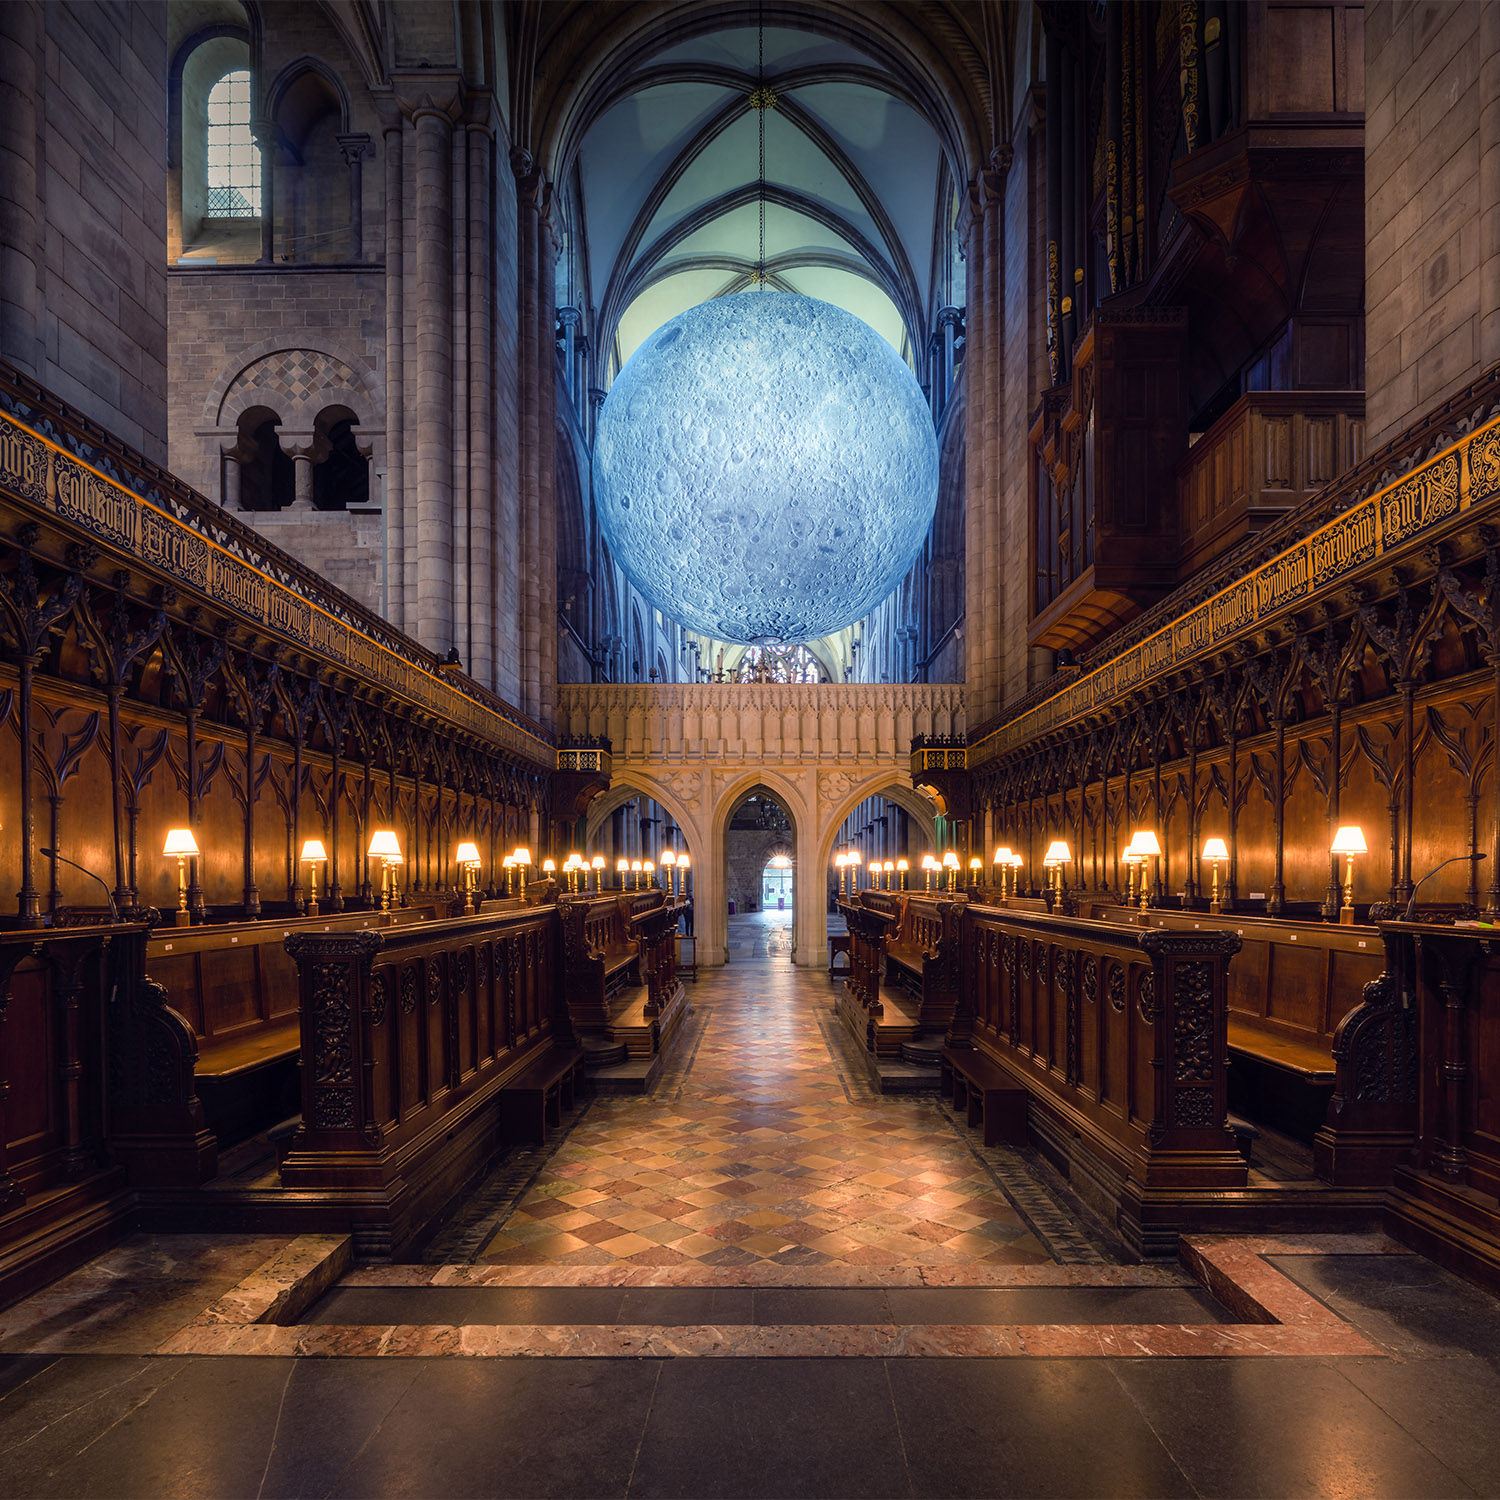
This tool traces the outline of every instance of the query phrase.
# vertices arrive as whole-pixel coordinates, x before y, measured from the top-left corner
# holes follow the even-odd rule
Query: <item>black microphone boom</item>
[[[1403,919],[1409,922],[1413,920],[1416,896],[1422,886],[1443,868],[1452,863],[1462,860],[1481,860],[1487,857],[1485,852],[1475,851],[1474,853],[1457,855],[1443,861],[1419,880],[1413,890]]]
[[[94,872],[44,846],[39,852],[45,857],[59,861],[87,875],[101,885],[105,892],[112,924],[119,920],[114,897],[105,881]]]

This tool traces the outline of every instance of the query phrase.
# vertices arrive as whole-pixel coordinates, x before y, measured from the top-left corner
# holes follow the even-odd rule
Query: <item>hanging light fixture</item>
[[[774,91],[767,87],[764,80],[764,31],[762,3],[758,10],[757,40],[758,44],[757,87],[749,96],[750,107],[757,112],[758,121],[759,167],[758,192],[759,220],[759,248],[757,264],[750,276],[750,283],[763,291],[767,288],[769,280],[766,268],[765,234],[766,184],[765,161],[765,124],[767,112],[775,107],[777,100]]]

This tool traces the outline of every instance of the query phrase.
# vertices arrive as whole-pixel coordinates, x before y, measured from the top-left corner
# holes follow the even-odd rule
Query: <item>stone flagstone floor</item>
[[[697,1023],[682,1044],[691,1049],[690,1066],[647,1098],[598,1098],[551,1157],[478,1255],[486,1263],[531,1266],[938,1266],[1038,1264],[1053,1259],[968,1142],[931,1097],[883,1098],[850,1087],[818,1019],[831,1008],[832,988],[824,975],[795,970],[785,961],[786,929],[772,919],[744,919],[730,966],[704,975],[692,989]]]

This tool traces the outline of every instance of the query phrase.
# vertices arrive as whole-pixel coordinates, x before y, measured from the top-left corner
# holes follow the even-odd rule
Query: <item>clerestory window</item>
[[[206,218],[255,218],[261,215],[261,160],[250,127],[250,71],[238,70],[226,73],[211,90],[207,104],[206,147]]]

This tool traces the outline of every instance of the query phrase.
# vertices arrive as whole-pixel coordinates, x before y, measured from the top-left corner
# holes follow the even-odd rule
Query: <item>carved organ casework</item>
[[[1092,646],[1216,558],[1273,522],[1363,457],[1363,31],[1358,7],[1333,0],[1327,6],[1156,6],[1121,0],[1106,6],[1042,5],[1046,50],[1044,318],[1050,379],[1031,424],[1031,645],[1078,651]]]

